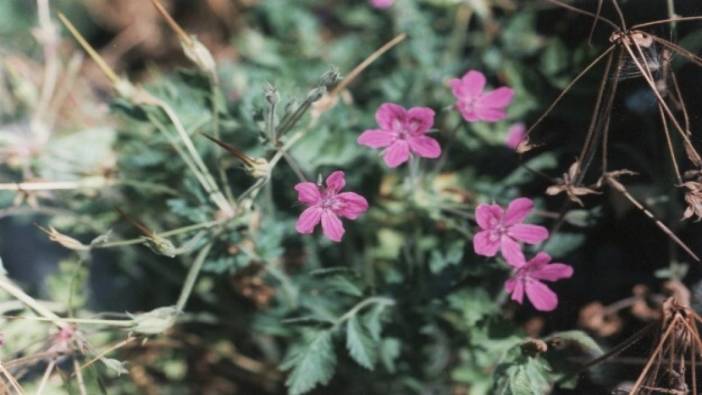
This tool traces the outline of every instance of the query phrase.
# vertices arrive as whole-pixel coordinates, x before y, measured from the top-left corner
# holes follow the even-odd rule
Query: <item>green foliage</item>
[[[589,113],[578,99],[591,103],[599,81],[586,75],[545,123],[544,144],[523,155],[506,148],[504,141],[511,124],[532,122],[598,49],[573,38],[585,24],[564,18],[559,9],[532,2],[481,0],[399,0],[388,10],[372,9],[366,0],[263,0],[227,2],[236,18],[206,13],[221,2],[172,2],[175,18],[211,16],[197,31],[217,59],[216,77],[185,63],[174,35],[165,34],[152,55],[146,40],[110,62],[145,96],[116,95],[84,74],[75,74],[67,104],[50,117],[34,113],[41,94],[40,47],[32,36],[35,10],[16,0],[0,4],[0,177],[0,220],[14,216],[13,225],[35,222],[83,242],[87,251],[65,251],[56,269],[38,285],[20,284],[56,302],[56,315],[79,319],[77,326],[89,345],[70,355],[79,363],[94,362],[86,371],[87,393],[141,393],[145,387],[176,395],[203,386],[202,393],[267,393],[411,394],[446,393],[541,395],[558,388],[577,388],[577,362],[603,354],[597,343],[584,332],[568,331],[581,304],[614,296],[583,293],[580,274],[604,248],[582,248],[602,241],[596,233],[634,211],[629,201],[608,195],[587,196],[587,207],[565,206],[563,197],[543,194],[578,154]],[[576,273],[567,286],[547,284],[570,305],[551,316],[510,300],[504,283],[515,270],[499,258],[477,257],[471,240],[476,232],[475,209],[480,202],[504,205],[521,196],[533,198],[536,208],[527,221],[549,227],[554,232],[544,244],[526,247],[527,257],[544,250],[557,262],[573,263]],[[359,133],[376,127],[375,111],[384,102],[430,107],[436,112],[432,133],[442,146],[442,157],[388,169],[380,152],[357,144]],[[298,182],[322,180],[336,169],[346,172],[346,191],[358,192],[369,201],[369,211],[355,220],[344,218],[345,236],[339,244],[325,239],[319,228],[311,235],[297,233],[296,224],[303,207],[294,188]],[[458,114],[448,81],[471,69],[481,70],[487,76],[487,90],[509,85],[516,94],[504,121],[468,123]],[[50,348],[56,324],[8,318],[1,333],[11,340],[0,351],[4,360]],[[97,2],[66,1],[62,8],[92,43],[120,43],[108,20],[92,20]],[[659,186],[642,182],[634,195],[652,205],[657,216],[677,219],[681,199],[667,197]],[[643,162],[650,178],[671,179],[654,168],[658,161],[622,141],[611,146],[620,166]],[[337,93],[338,81],[385,43],[403,32],[408,38],[378,58]],[[76,188],[26,191],[6,185],[19,182],[78,182]],[[689,266],[677,261],[655,272],[659,278],[683,280]],[[68,43],[62,41],[57,59],[65,73]],[[232,155],[202,135],[217,137],[240,155]],[[639,238],[640,227],[629,233],[611,225],[617,237]],[[699,49],[700,34],[689,34],[681,43]],[[8,312],[26,318],[30,313],[8,303]],[[655,139],[644,127],[631,140]],[[535,352],[526,346],[542,340],[547,349]],[[144,248],[157,240],[170,251]],[[145,31],[162,31],[152,20]],[[95,360],[97,352],[121,345]],[[99,326],[82,323],[105,318]],[[117,207],[135,220],[119,216]]]
[[[296,395],[305,393],[314,388],[320,384],[327,384],[331,379],[334,373],[336,365],[336,355],[333,348],[332,337],[334,332],[328,330],[313,330],[305,331],[302,336],[305,342],[305,344],[291,351],[289,355],[281,366],[284,369],[292,369],[285,383],[289,388],[290,394]]]

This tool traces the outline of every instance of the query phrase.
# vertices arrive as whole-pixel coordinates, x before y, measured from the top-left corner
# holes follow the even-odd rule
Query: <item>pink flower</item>
[[[428,158],[438,158],[441,153],[441,148],[437,141],[425,135],[433,125],[435,112],[431,109],[426,107],[414,107],[408,110],[401,106],[393,103],[383,103],[376,112],[376,120],[380,128],[366,130],[357,139],[357,143],[373,148],[384,148],[384,161],[389,167],[394,168],[407,161],[412,154]]]
[[[534,258],[518,267],[514,271],[512,277],[505,282],[505,290],[511,294],[511,299],[522,304],[525,291],[527,296],[536,309],[542,311],[550,311],[556,309],[558,302],[558,298],[556,294],[541,281],[555,281],[571,277],[573,273],[573,268],[569,265],[561,263],[550,263],[551,257],[543,252],[539,252]]]
[[[301,214],[296,224],[296,230],[302,234],[312,234],[317,224],[321,221],[323,233],[329,239],[336,242],[340,241],[345,231],[339,216],[350,219],[356,219],[368,209],[368,203],[364,197],[354,192],[339,192],[345,187],[345,176],[343,171],[335,171],[326,178],[326,188],[311,182],[301,182],[294,187],[298,194],[298,200],[308,206]]]
[[[549,234],[548,230],[542,226],[522,223],[533,208],[533,200],[526,198],[519,198],[512,201],[506,210],[495,204],[480,204],[475,211],[476,220],[481,230],[473,238],[474,249],[477,254],[490,257],[495,256],[498,250],[509,264],[516,267],[523,266],[525,259],[518,241],[530,244],[537,244],[548,238]]]
[[[386,9],[392,6],[394,2],[394,0],[369,0],[370,3],[373,7],[381,9]]]
[[[508,133],[505,142],[506,146],[514,150],[516,150],[520,143],[525,139],[525,135],[526,129],[524,124],[520,122],[513,125],[508,129]]]
[[[506,108],[512,100],[513,96],[513,90],[506,87],[501,87],[492,91],[484,92],[486,78],[480,71],[470,70],[460,79],[453,79],[449,81],[453,94],[457,100],[457,108],[465,120],[469,122],[483,121],[494,122],[504,119],[506,116]]]

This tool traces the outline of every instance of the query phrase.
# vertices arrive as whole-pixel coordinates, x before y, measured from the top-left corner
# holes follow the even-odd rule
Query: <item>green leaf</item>
[[[444,255],[437,249],[432,250],[429,266],[432,273],[437,273],[444,269],[447,265],[455,265],[459,263],[463,257],[463,251],[464,243],[461,239],[453,242],[448,248],[448,249]]]
[[[381,340],[382,320],[382,315],[388,305],[386,304],[375,304],[362,318],[363,322],[369,333],[372,339],[377,342]]]
[[[358,364],[370,370],[373,370],[378,357],[377,352],[377,345],[366,328],[361,323],[355,315],[347,321],[346,330],[346,345],[350,355]]]
[[[284,369],[292,369],[286,382],[290,394],[295,395],[306,393],[314,388],[319,384],[325,385],[330,381],[334,374],[336,362],[336,356],[333,349],[331,329],[308,332],[307,343],[296,351],[281,367]]]
[[[401,350],[401,343],[399,339],[393,338],[386,338],[381,342],[380,349],[380,360],[383,365],[388,372],[393,373],[395,372],[396,368],[395,360],[399,357]]]
[[[540,395],[550,393],[551,387],[547,378],[548,369],[548,365],[539,358],[533,358],[529,357],[521,363],[509,366],[503,374],[499,376],[496,393],[500,395]]]
[[[554,333],[545,339],[551,346],[561,350],[568,348],[579,353],[585,353],[591,357],[595,357],[603,354],[603,351],[599,345],[585,332],[577,330],[573,330],[569,331],[566,331]]]
[[[582,234],[560,232],[551,236],[542,249],[553,257],[562,257],[566,255],[582,245],[585,240],[585,236]]]

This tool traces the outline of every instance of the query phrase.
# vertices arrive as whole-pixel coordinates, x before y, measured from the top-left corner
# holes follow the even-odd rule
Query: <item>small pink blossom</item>
[[[402,106],[392,103],[383,103],[376,112],[376,120],[380,128],[366,130],[357,139],[357,143],[373,148],[384,148],[384,161],[389,167],[394,168],[407,161],[412,154],[427,158],[438,158],[441,154],[441,147],[436,140],[426,135],[433,125],[435,112],[431,109],[426,107],[414,107],[407,110]]]
[[[390,8],[393,4],[395,0],[369,0],[370,4],[374,7],[380,9],[385,9]]]
[[[511,103],[513,96],[513,89],[506,87],[501,87],[491,91],[485,91],[486,78],[480,71],[474,70],[470,70],[460,79],[453,79],[449,81],[453,94],[457,100],[456,104],[459,111],[465,120],[469,122],[483,121],[490,122],[500,121],[506,117],[506,107]]]
[[[542,226],[522,223],[533,208],[533,200],[526,198],[519,198],[512,201],[506,210],[496,204],[480,204],[475,211],[476,220],[481,230],[475,234],[473,241],[474,249],[477,254],[490,257],[495,256],[498,250],[509,264],[516,267],[523,265],[525,260],[519,241],[531,244],[538,244],[548,238],[549,234],[548,230]]]
[[[522,304],[525,292],[528,298],[537,310],[544,311],[550,311],[556,309],[558,302],[558,296],[541,281],[555,281],[571,277],[573,273],[573,268],[569,265],[561,263],[550,263],[551,257],[544,252],[540,252],[533,258],[529,261],[515,268],[511,278],[506,281],[505,286],[505,291],[511,294],[511,299]]]
[[[345,187],[345,175],[343,171],[335,171],[326,178],[326,187],[310,182],[301,182],[294,187],[298,194],[298,200],[308,206],[301,214],[296,224],[296,231],[302,234],[311,234],[320,222],[325,236],[332,241],[339,242],[343,236],[345,231],[342,222],[339,217],[355,220],[368,209],[368,203],[364,197],[354,192],[339,192]]]
[[[516,150],[520,143],[525,140],[526,134],[525,136],[526,129],[524,124],[520,122],[513,125],[508,129],[508,133],[505,142],[506,146],[513,150]]]

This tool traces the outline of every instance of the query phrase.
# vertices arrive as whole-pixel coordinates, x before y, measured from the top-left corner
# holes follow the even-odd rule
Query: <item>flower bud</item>
[[[134,325],[131,329],[135,332],[140,334],[151,335],[163,333],[175,324],[178,314],[178,312],[175,306],[167,306],[165,307],[161,307],[145,313],[134,315],[130,315]]]
[[[211,53],[204,44],[201,43],[195,36],[191,36],[189,41],[181,40],[181,46],[186,56],[192,61],[203,71],[214,76],[216,72],[216,63]]]

